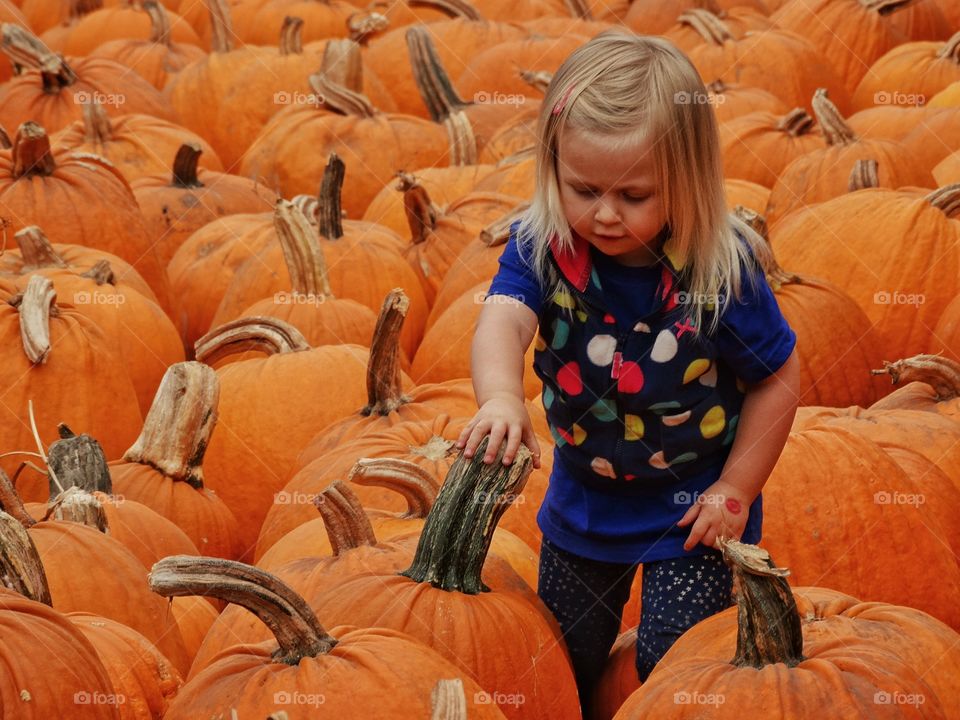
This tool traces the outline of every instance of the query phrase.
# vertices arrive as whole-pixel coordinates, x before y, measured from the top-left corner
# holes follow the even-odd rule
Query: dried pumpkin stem
[[[524,70],[519,73],[522,80],[539,92],[545,95],[552,79],[552,74],[548,71],[538,71]]]
[[[482,461],[489,438],[483,438],[473,459],[467,460],[461,451],[451,467],[425,523],[412,565],[402,574],[418,582],[427,582],[444,590],[475,594],[490,590],[481,580],[482,568],[499,519],[522,489],[532,468],[532,453],[522,445],[512,464],[505,467],[502,462],[505,444],[501,444],[495,460],[488,465]]]
[[[421,97],[433,121],[441,122],[452,112],[463,108],[467,105],[455,90],[439,56],[427,27],[423,25],[415,25],[406,31],[405,37],[414,78]]]
[[[364,546],[376,546],[377,540],[372,525],[358,497],[347,485],[339,480],[335,480],[313,502],[321,514],[334,556],[338,556],[347,551]]]
[[[739,205],[734,208],[733,213],[746,224],[764,241],[762,245],[753,246],[754,253],[772,289],[777,293],[783,285],[794,284],[802,284],[801,276],[785,271],[778,263],[770,243],[766,220],[762,215],[751,209]]]
[[[23,269],[28,271],[33,269],[53,267],[66,268],[67,264],[59,254],[55,251],[44,232],[37,225],[31,225],[23,228],[13,236],[17,243],[23,263]]]
[[[17,178],[35,175],[48,176],[54,172],[56,166],[51,150],[49,138],[43,127],[33,121],[27,121],[21,125],[15,137],[12,151],[14,167],[13,176]]]
[[[280,55],[299,55],[303,53],[302,42],[302,31],[304,23],[303,19],[298,17],[288,16],[285,17],[281,28],[278,49]]]
[[[0,125],[0,149],[9,149],[12,147],[12,143],[6,130]]]
[[[471,122],[463,110],[453,112],[442,121],[447,133],[450,145],[450,166],[461,166],[476,165],[478,161],[477,143]]]
[[[948,59],[954,63],[960,65],[960,32],[957,32],[948,40],[937,54],[937,58],[944,59]]]
[[[732,568],[738,611],[738,634],[736,655],[730,662],[737,667],[752,667],[758,669],[770,664],[783,663],[792,668],[803,660],[803,639],[800,619],[795,600],[786,579],[790,571],[775,566],[766,550],[759,547],[721,538],[718,542],[725,561]]]
[[[335,240],[343,237],[341,195],[345,174],[345,166],[341,158],[335,153],[331,153],[325,168],[318,197],[317,222],[320,236],[329,240]]]
[[[878,161],[874,159],[860,159],[855,162],[848,180],[848,192],[871,188],[877,188],[880,186],[878,174]]]
[[[427,190],[415,179],[412,184],[406,182],[407,188],[404,192],[403,202],[405,213],[411,233],[411,242],[415,244],[424,243],[436,228],[438,218],[440,211],[432,201]]]
[[[88,270],[81,274],[81,277],[92,279],[98,285],[110,284],[115,286],[118,283],[116,277],[108,260],[103,259],[99,261]]]
[[[914,0],[859,0],[860,4],[865,8],[876,12],[881,15],[887,15],[903,8],[910,4]]]
[[[274,217],[274,224],[291,281],[291,288],[294,293],[317,298],[332,298],[333,296],[327,274],[327,268],[316,230],[294,203],[279,198],[276,207]]]
[[[399,337],[411,302],[402,289],[396,288],[389,292],[384,301],[375,328],[372,340],[366,375],[368,403],[360,412],[365,416],[374,415],[385,416],[411,400],[403,394],[401,370],[399,361],[400,353]]]
[[[50,479],[49,496],[52,500],[66,488],[77,487],[89,493],[98,491],[107,494],[112,494],[112,482],[104,452],[98,441],[87,434],[75,435],[62,423],[59,427],[61,438],[50,445],[47,454],[47,465],[53,472]]]
[[[439,679],[431,692],[431,704],[432,710],[430,720],[468,720],[466,697],[461,678]]]
[[[199,361],[210,365],[229,355],[255,350],[270,355],[308,350],[310,346],[302,334],[294,326],[276,318],[260,316],[240,318],[224,324],[212,330],[195,342],[195,357]]]
[[[145,420],[141,435],[122,457],[125,461],[148,465],[174,481],[182,481],[198,489],[203,487],[202,461],[216,423],[219,394],[219,381],[214,369],[200,362],[188,361],[174,364],[167,369]]]
[[[151,24],[150,42],[163,45],[169,47],[171,43],[171,29],[168,15],[163,5],[155,0],[144,0],[141,5],[142,9],[148,14]]]
[[[926,195],[924,199],[934,207],[940,210],[948,217],[953,217],[960,212],[960,183],[955,183],[937,189]]]
[[[233,39],[232,20],[229,7],[226,0],[205,0],[211,19],[211,52],[225,53],[233,50]]]
[[[103,533],[108,533],[108,522],[103,505],[96,496],[78,487],[69,487],[62,493],[52,500],[52,504],[48,510],[47,517],[52,517],[56,520],[69,521],[85,525]]]
[[[387,30],[390,25],[389,19],[386,15],[370,10],[354,12],[347,17],[347,25],[350,40],[365,46],[371,38]]]
[[[793,137],[799,137],[806,134],[811,131],[814,126],[815,122],[814,118],[807,113],[805,109],[797,107],[782,117],[776,125],[777,129]]]
[[[443,12],[452,18],[461,18],[469,20],[482,20],[479,10],[467,0],[408,0],[408,5],[412,7],[428,7]]]
[[[26,510],[22,500],[13,483],[3,470],[0,468],[0,506],[4,512],[16,520],[22,528],[28,529],[37,523],[29,514]]]
[[[592,20],[593,16],[590,8],[586,0],[564,0],[564,3],[571,15],[573,17],[585,20]]]
[[[308,81],[313,89],[322,99],[322,103],[324,107],[339,114],[366,118],[374,117],[377,112],[368,98],[359,91],[350,89],[336,82],[321,71],[320,73],[309,76]]]
[[[110,141],[113,135],[111,124],[103,105],[96,102],[83,103],[83,117],[85,136],[85,141],[92,144],[101,145]]]
[[[708,43],[722,46],[724,42],[735,39],[726,23],[722,21],[718,15],[705,9],[694,8],[682,13],[677,19],[678,23],[689,25],[694,30]]]
[[[327,40],[324,49],[320,73],[330,81],[356,93],[363,93],[363,69],[361,47],[358,43],[349,39],[338,38]]]
[[[50,317],[55,311],[56,292],[51,279],[33,274],[28,281],[26,289],[19,301],[20,331],[23,351],[31,363],[35,365],[45,363],[51,349],[50,328]]]
[[[835,104],[828,99],[826,88],[820,88],[815,91],[811,105],[828,145],[837,146],[853,143],[858,139],[855,133],[845,121]]]
[[[0,512],[0,580],[3,586],[37,602],[52,606],[52,600],[44,568],[35,544],[23,524],[15,518],[5,512]]]
[[[889,374],[893,385],[917,381],[928,384],[933,388],[938,402],[950,400],[960,396],[960,364],[946,357],[927,354],[921,354],[912,357],[898,360],[894,362],[883,361],[884,369],[875,369],[870,372],[874,375]]]
[[[184,143],[178,150],[173,163],[171,186],[186,189],[203,187],[203,183],[198,180],[198,163],[203,151],[198,143]]]
[[[21,26],[10,23],[1,23],[0,28],[0,51],[6,54],[15,68],[28,68],[40,70],[44,91],[52,93],[77,81],[77,76],[62,57],[54,53],[38,38]]]
[[[407,502],[408,508],[403,518],[426,518],[437,496],[438,488],[432,475],[423,468],[412,462],[395,458],[360,458],[350,472],[346,480],[363,485],[384,487],[402,494]]]
[[[217,598],[243,607],[257,615],[269,628],[276,638],[279,646],[272,656],[274,662],[297,665],[302,658],[329,653],[338,642],[321,625],[307,603],[291,588],[274,576],[255,567],[238,562],[217,558],[180,555],[167,557],[155,563],[147,579],[152,591],[166,597],[197,595]]]
[[[483,243],[489,247],[496,247],[504,244],[508,241],[511,227],[516,221],[520,219],[530,206],[530,201],[525,201],[515,206],[500,218],[482,229],[480,233],[480,238]]]

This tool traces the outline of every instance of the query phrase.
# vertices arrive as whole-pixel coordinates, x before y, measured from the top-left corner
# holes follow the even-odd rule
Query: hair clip
[[[567,89],[564,94],[562,98],[557,102],[553,109],[552,114],[557,115],[561,113],[565,106],[574,88],[572,83]]]

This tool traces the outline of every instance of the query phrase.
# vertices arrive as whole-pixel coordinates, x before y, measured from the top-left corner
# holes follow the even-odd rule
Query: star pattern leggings
[[[541,547],[538,584],[538,594],[559,622],[572,659],[582,707],[590,707],[591,695],[619,631],[622,615],[638,565],[602,562],[584,558],[561,549],[544,538]],[[639,679],[643,682],[659,660],[681,634],[698,622],[732,605],[732,574],[717,550],[709,554],[643,563],[642,570],[641,620],[638,628],[636,665]]]

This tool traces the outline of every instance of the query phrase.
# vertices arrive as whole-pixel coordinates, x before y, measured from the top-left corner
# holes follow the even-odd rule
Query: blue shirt
[[[687,552],[682,547],[692,528],[675,526],[698,496],[719,478],[729,450],[711,467],[691,475],[676,474],[671,482],[648,487],[635,486],[627,493],[586,486],[569,472],[555,449],[553,471],[545,497],[538,514],[538,523],[545,537],[563,549],[588,558],[612,562],[644,562],[706,553],[710,550],[702,544]],[[795,348],[796,337],[782,315],[766,280],[758,275],[755,289],[744,277],[741,299],[726,306],[715,338],[721,359],[745,382],[756,383],[777,371]],[[595,269],[602,281],[610,313],[625,327],[651,312],[660,275],[660,267],[627,267],[591,247],[590,251]],[[530,248],[524,246],[522,255],[513,232],[500,258],[500,268],[487,293],[514,296],[539,316],[545,301],[543,289],[527,260]],[[747,524],[741,539],[753,544],[761,540],[762,500],[759,496],[751,506]]]

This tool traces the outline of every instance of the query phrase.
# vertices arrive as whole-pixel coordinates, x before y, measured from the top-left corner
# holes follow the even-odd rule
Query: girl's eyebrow
[[[617,187],[616,190],[638,192],[652,192],[652,187],[635,184],[630,184]],[[566,182],[572,186],[579,186],[585,189],[593,189],[595,186],[591,183],[585,182],[576,178],[566,180]]]

